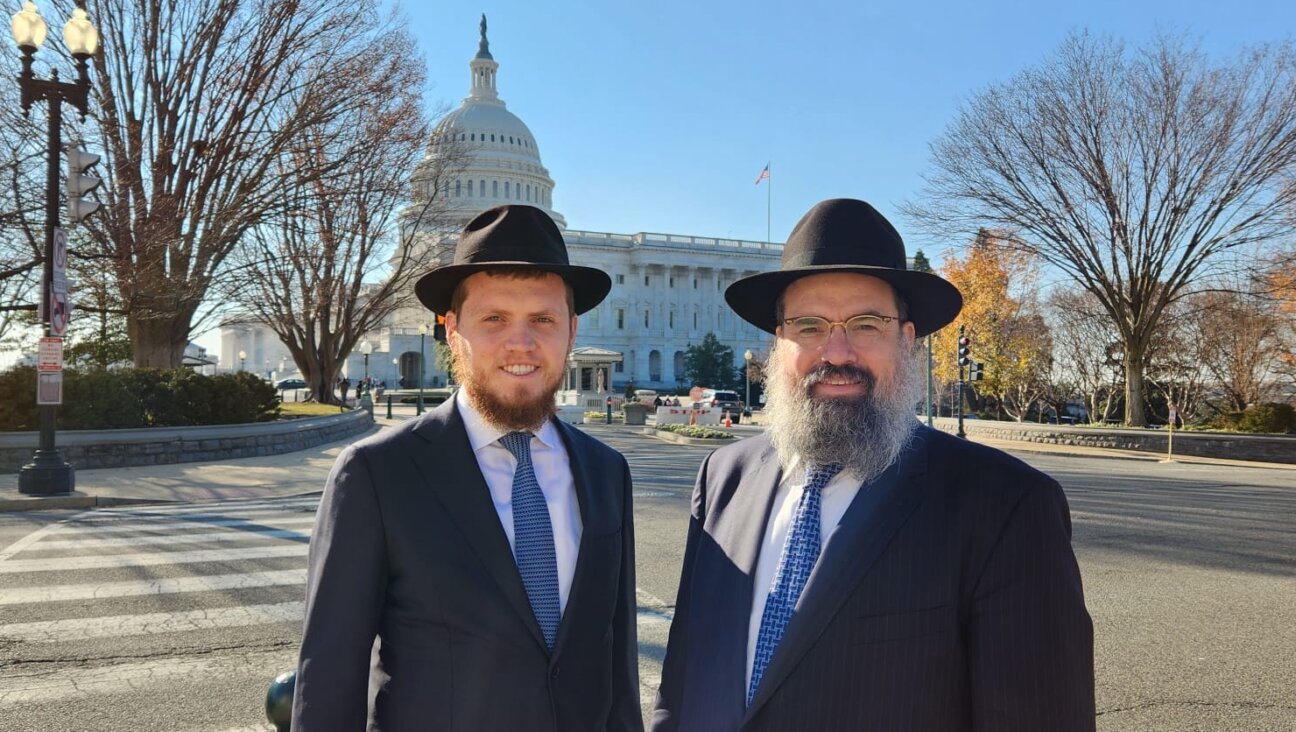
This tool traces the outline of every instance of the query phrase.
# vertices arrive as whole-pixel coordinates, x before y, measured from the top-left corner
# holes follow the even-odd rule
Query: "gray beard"
[[[917,350],[902,345],[891,382],[879,389],[875,373],[858,366],[843,368],[863,380],[866,388],[864,396],[850,398],[819,398],[811,395],[813,386],[834,371],[834,367],[823,364],[801,379],[785,369],[783,352],[776,341],[765,371],[770,376],[767,386],[768,433],[783,468],[787,470],[798,460],[804,465],[838,464],[863,482],[871,481],[895,462],[913,435],[917,422],[914,408],[921,395],[922,381]]]

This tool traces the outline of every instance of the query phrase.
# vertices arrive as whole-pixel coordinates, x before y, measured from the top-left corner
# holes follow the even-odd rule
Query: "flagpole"
[[[772,188],[772,171],[769,164],[767,164],[767,171],[769,171],[769,175],[767,178],[767,243],[772,243],[771,230],[770,224],[771,216]]]

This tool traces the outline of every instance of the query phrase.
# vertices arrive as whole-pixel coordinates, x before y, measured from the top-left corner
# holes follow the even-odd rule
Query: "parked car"
[[[731,418],[734,423],[740,422],[743,411],[743,402],[735,391],[707,389],[702,392],[701,405],[728,411]]]
[[[280,390],[297,389],[303,389],[307,387],[307,385],[305,381],[299,378],[288,378],[277,381],[275,384],[276,389]]]

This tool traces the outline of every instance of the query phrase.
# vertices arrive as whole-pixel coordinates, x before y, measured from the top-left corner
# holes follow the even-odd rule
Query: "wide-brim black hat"
[[[415,293],[424,306],[438,314],[449,311],[454,290],[462,280],[476,273],[503,268],[521,268],[556,273],[573,288],[575,314],[581,314],[597,306],[611,290],[611,278],[600,269],[571,265],[562,235],[553,220],[541,209],[528,205],[512,204],[488,209],[475,217],[466,225],[456,245],[452,263],[435,269],[419,279],[415,286]]]
[[[962,296],[954,285],[934,274],[908,270],[903,240],[888,220],[866,202],[852,199],[831,199],[817,204],[797,224],[783,249],[781,270],[754,275],[736,281],[725,290],[725,300],[740,317],[767,332],[774,333],[778,325],[776,309],[778,300],[789,285],[801,277],[836,272],[852,272],[876,277],[887,282],[903,297],[917,336],[924,336],[950,323],[962,309]]]

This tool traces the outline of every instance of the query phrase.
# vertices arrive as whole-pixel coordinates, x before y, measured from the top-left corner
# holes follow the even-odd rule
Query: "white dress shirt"
[[[565,611],[574,573],[583,528],[569,458],[557,429],[551,421],[546,421],[530,440],[531,457],[535,474],[546,501],[554,536],[559,584],[560,611]],[[517,463],[511,452],[497,441],[508,432],[488,423],[471,405],[462,387],[456,395],[458,409],[463,419],[469,441],[491,494],[491,498],[516,560],[516,549],[512,509],[512,486]]]
[[[775,495],[755,571],[746,660],[746,688],[750,686],[755,653],[764,609],[798,502],[803,494],[806,481],[805,468],[798,463],[784,473]],[[861,488],[861,480],[844,471],[835,476],[822,490],[821,515],[821,557],[844,514]]]

